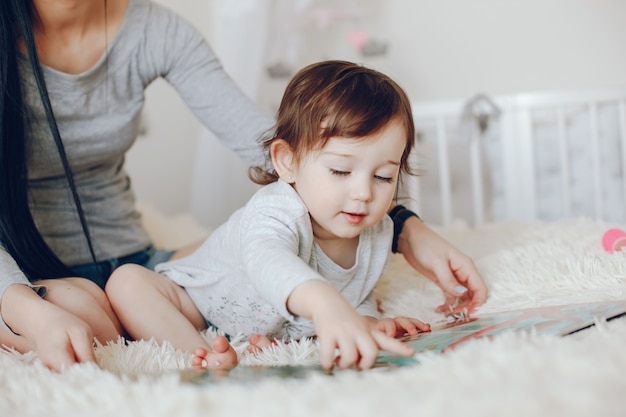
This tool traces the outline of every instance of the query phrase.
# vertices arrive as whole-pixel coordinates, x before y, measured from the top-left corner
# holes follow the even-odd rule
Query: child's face
[[[331,137],[323,149],[309,153],[298,165],[294,173],[295,188],[309,210],[312,221],[314,234],[318,239],[355,238],[365,229],[379,222],[388,211],[394,195],[399,174],[400,162],[406,143],[406,133],[401,123],[393,120],[380,131],[372,135],[356,139],[337,137]]]

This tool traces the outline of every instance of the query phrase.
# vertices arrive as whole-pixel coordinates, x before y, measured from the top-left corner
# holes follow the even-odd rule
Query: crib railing
[[[468,100],[433,103],[413,103],[413,109],[418,136],[414,162],[425,171],[421,177],[407,179],[405,191],[411,198],[406,203],[422,214],[425,220],[435,224],[447,225],[458,218],[476,226],[488,221],[513,220],[554,220],[565,217],[584,216],[614,222],[626,222],[626,90],[523,94],[490,98],[481,94]]]

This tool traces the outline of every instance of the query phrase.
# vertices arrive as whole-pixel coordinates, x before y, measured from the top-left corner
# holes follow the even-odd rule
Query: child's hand
[[[330,369],[336,364],[341,368],[348,368],[356,365],[360,369],[372,368],[378,356],[379,350],[385,350],[399,355],[410,356],[414,353],[413,349],[381,331],[371,324],[367,318],[357,313],[346,301],[344,305],[337,304],[321,308],[319,313],[313,316],[316,331],[320,345],[320,358],[323,368]]]
[[[406,335],[413,336],[421,332],[430,332],[430,325],[414,318],[402,317],[396,317],[394,318],[387,318],[379,320],[373,319],[372,324],[371,324],[373,328],[382,332],[388,336],[396,338]]]
[[[372,368],[377,358],[379,350],[385,350],[391,353],[410,357],[415,352],[412,348],[375,328],[371,324],[370,319],[359,314],[336,289],[325,282],[316,280],[311,280],[302,284],[295,289],[288,300],[288,308],[292,313],[309,318],[313,321],[320,346],[320,359],[322,366],[326,369],[331,369],[336,364],[341,368],[348,368],[356,365],[360,369]]]

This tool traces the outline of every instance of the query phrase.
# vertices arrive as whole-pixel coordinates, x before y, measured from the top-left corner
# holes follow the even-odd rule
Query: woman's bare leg
[[[237,365],[237,354],[224,337],[219,337],[211,347],[199,332],[207,327],[202,316],[185,290],[162,275],[137,265],[127,264],[116,269],[108,280],[105,290],[113,309],[126,330],[133,338],[147,340],[153,338],[160,343],[168,341],[176,348],[193,353],[199,348],[206,350],[205,362],[209,369],[230,369]]]

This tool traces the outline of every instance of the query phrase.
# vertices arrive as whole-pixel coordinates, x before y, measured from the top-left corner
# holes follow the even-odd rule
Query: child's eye
[[[374,178],[378,181],[384,182],[387,183],[391,183],[393,180],[394,179],[390,177],[386,177],[375,175]]]
[[[393,180],[394,179],[390,177],[386,177],[375,175],[374,178],[378,181],[384,182],[387,183],[391,183]]]
[[[330,169],[332,175],[345,176],[349,175],[350,173],[351,172],[338,170],[332,169]]]

